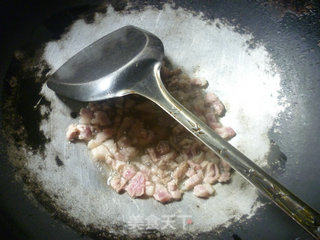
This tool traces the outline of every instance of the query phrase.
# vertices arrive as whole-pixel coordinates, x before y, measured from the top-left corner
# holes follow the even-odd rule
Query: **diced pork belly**
[[[224,105],[222,103],[219,99],[214,93],[210,92],[206,94],[205,101],[206,105],[213,108],[215,110],[216,114],[220,116],[221,115],[224,113],[225,109]]]
[[[229,127],[223,127],[225,126],[218,128],[214,129],[217,134],[221,136],[221,137],[225,139],[229,139],[233,138],[236,134],[234,130],[233,129]]]
[[[176,155],[176,153],[172,151],[173,152],[170,152],[159,157],[158,165],[160,168],[167,167],[168,163],[169,165],[171,161],[175,159]]]
[[[190,80],[192,85],[194,85],[202,87],[206,86],[208,83],[205,79],[199,78],[194,78]]]
[[[93,117],[94,117],[93,113],[90,109],[86,108],[81,108],[80,113],[80,118],[79,123],[84,124],[90,124]]]
[[[108,150],[105,146],[101,145],[100,145],[97,147],[92,149],[91,153],[92,153],[94,159],[97,160],[104,161],[107,154],[108,155],[109,155],[109,151]]]
[[[169,192],[171,196],[174,200],[180,200],[182,196],[182,194],[180,190],[179,189],[175,189],[177,190],[169,191]]]
[[[146,181],[146,185],[145,194],[150,197],[152,197],[154,193],[155,188],[154,184],[150,181]]]
[[[106,147],[112,156],[113,156],[118,152],[116,143],[115,143],[113,139],[110,139],[105,141],[101,144]]]
[[[188,178],[189,178],[196,174],[196,170],[192,168],[189,168],[185,174]]]
[[[114,175],[110,181],[110,185],[113,189],[119,193],[120,192],[124,190],[126,185],[127,181],[126,179],[117,175],[115,177]]]
[[[215,163],[211,162],[207,164],[203,181],[204,183],[213,184],[217,182],[220,177],[220,174],[218,164],[213,164]]]
[[[180,190],[178,189],[177,182],[175,180],[171,180],[171,181],[167,183],[167,187],[169,192],[174,200],[178,200],[181,199],[182,194]]]
[[[136,162],[135,164],[139,171],[143,173],[147,179],[148,177],[149,179],[149,177],[151,174],[151,169],[145,165],[139,162]]]
[[[213,187],[209,184],[205,183],[206,184],[199,184],[195,186],[193,190],[193,194],[198,197],[205,198],[207,198],[214,193],[214,191]]]
[[[89,125],[82,124],[79,124],[78,123],[77,128],[79,131],[78,139],[81,140],[86,140],[86,141],[91,139],[92,135],[91,129]]]
[[[97,134],[94,139],[91,139],[88,143],[88,148],[91,149],[92,149],[98,146],[103,143],[103,142],[111,137],[112,137],[113,133],[113,130],[111,129],[104,129],[104,130],[98,133]]]
[[[136,172],[136,171],[135,167],[129,164],[127,165],[125,165],[122,173],[122,177],[126,179],[127,180],[129,180],[135,176]]]
[[[155,187],[155,192],[153,196],[156,200],[162,203],[166,203],[170,201],[171,199],[172,201],[172,197],[171,195],[166,188],[166,187],[160,184],[156,184]]]
[[[187,162],[190,168],[194,169],[196,171],[202,169],[201,165],[192,161],[188,160]]]
[[[66,134],[67,139],[70,141],[77,139],[79,134],[79,131],[76,124],[71,124],[70,126],[69,124]]]
[[[121,173],[124,168],[127,164],[126,162],[117,160],[114,160],[112,164],[112,168],[118,172],[119,172]]]
[[[135,157],[138,153],[138,150],[134,147],[125,147],[127,148],[123,148],[117,152],[114,156],[115,156],[115,159],[123,161],[128,161]]]
[[[179,165],[173,173],[173,175],[172,173],[174,179],[177,181],[181,180],[181,178],[182,180],[185,174],[188,169],[188,165],[187,162],[183,162],[179,164]]]
[[[146,182],[146,180],[142,172],[137,172],[135,176],[131,179],[126,187],[126,190],[128,194],[132,197],[138,197],[142,196],[145,192]]]
[[[191,190],[195,185],[196,187],[196,185],[201,183],[203,179],[203,174],[202,172],[198,172],[198,173],[189,178],[184,182],[183,186],[183,190]]]
[[[113,166],[115,161],[111,155],[110,154],[109,152],[105,157],[105,161],[109,166]]]

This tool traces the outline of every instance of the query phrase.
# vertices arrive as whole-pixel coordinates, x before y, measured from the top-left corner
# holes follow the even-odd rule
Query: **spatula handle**
[[[160,66],[159,64],[155,66],[153,74],[151,74],[147,80],[155,83],[153,87],[149,82],[145,86],[141,85],[136,88],[135,92],[148,98],[157,104],[187,129],[220,157],[227,162],[248,181],[255,186],[265,195],[316,239],[320,239],[320,217],[319,213],[292,193],[264,171],[247,157],[223,139],[202,121],[184,107],[170,95],[164,86],[161,80],[159,70]]]

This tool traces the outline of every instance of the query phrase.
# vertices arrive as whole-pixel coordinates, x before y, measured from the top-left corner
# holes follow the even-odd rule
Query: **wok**
[[[49,68],[39,69],[35,62],[39,61],[39,49],[43,49],[45,43],[53,39],[59,39],[75,19],[82,18],[89,22],[95,22],[92,13],[105,11],[105,7],[101,2],[79,3],[75,5],[67,2],[62,5],[46,2],[39,5],[13,6],[15,11],[23,15],[19,18],[9,18],[12,22],[6,25],[7,41],[2,46],[7,46],[1,57],[7,64],[6,70],[2,65],[1,98],[1,126],[2,132],[1,141],[1,221],[5,233],[20,239],[57,239],[78,239],[81,233],[93,238],[139,237],[166,238],[232,239],[309,239],[308,235],[277,209],[261,198],[256,201],[264,203],[250,218],[242,217],[230,223],[227,227],[222,225],[213,229],[179,234],[165,232],[160,230],[141,232],[139,236],[129,232],[124,232],[121,224],[110,224],[100,228],[95,225],[85,225],[70,216],[68,209],[62,209],[56,205],[48,191],[25,170],[26,159],[19,154],[15,154],[17,149],[23,149],[25,145],[35,155],[42,156],[44,162],[48,160],[45,144],[49,141],[39,129],[40,122],[45,116],[40,115],[41,106],[48,106],[49,111],[55,111],[56,105],[50,105],[50,101],[40,97],[39,93]],[[280,133],[270,131],[268,137],[273,142],[266,170],[296,194],[316,209],[319,209],[319,166],[318,162],[319,148],[319,123],[320,111],[317,102],[320,96],[319,89],[320,41],[319,26],[319,4],[312,1],[301,3],[292,2],[288,3],[267,1],[246,2],[215,1],[211,2],[195,1],[174,1],[169,3],[174,12],[183,10],[195,15],[202,13],[202,18],[209,22],[218,19],[235,28],[232,30],[240,34],[253,34],[253,39],[246,44],[254,50],[261,43],[271,57],[281,77],[281,85],[290,107],[280,115],[279,126]],[[151,1],[134,1],[128,2],[110,3],[119,14],[141,13],[150,8],[160,12],[165,8],[165,2]],[[67,159],[62,159],[58,155],[51,158],[58,167],[67,165]],[[80,104],[62,99],[62,105],[66,105],[70,109],[76,110]],[[12,128],[17,130],[21,124],[26,128],[19,131],[8,131]],[[25,22],[26,27],[21,30],[21,19]],[[130,204],[136,204],[129,201],[124,207],[130,209]],[[289,159],[285,163],[282,151]],[[198,214],[204,211],[199,206]],[[32,155],[24,157],[32,159]],[[40,76],[35,75],[40,72]]]

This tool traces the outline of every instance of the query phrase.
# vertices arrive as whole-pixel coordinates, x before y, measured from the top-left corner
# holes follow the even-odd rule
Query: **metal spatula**
[[[71,58],[48,79],[47,86],[57,93],[76,100],[85,101],[93,101],[123,96],[129,94],[139,94],[156,103],[219,156],[227,162],[246,179],[263,193],[315,238],[320,238],[320,216],[318,212],[306,204],[265,172],[253,162],[218,135],[208,126],[176,101],[165,88],[160,78],[160,68],[164,53],[163,45],[160,39],[148,32],[132,26],[126,26],[105,36],[84,49]]]

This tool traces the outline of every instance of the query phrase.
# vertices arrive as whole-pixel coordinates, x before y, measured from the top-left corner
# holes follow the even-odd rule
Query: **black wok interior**
[[[249,43],[253,49],[259,42],[265,46],[280,73],[284,92],[290,104],[291,116],[287,116],[285,111],[281,117],[280,126],[282,134],[270,133],[269,137],[275,144],[275,152],[278,148],[287,156],[287,161],[282,167],[282,171],[277,167],[266,169],[269,173],[306,202],[316,209],[320,210],[320,179],[319,175],[320,169],[320,59],[320,2],[316,0],[303,1],[289,0],[264,0],[250,1],[246,0],[230,1],[226,0],[206,1],[194,1],[182,0],[162,1],[152,0],[148,1],[139,0],[130,2],[133,9],[142,9],[148,4],[160,9],[165,2],[175,3],[175,8],[181,7],[196,12],[203,12],[204,18],[211,19],[220,18],[235,26],[237,31],[242,32],[248,31],[252,33],[255,40]],[[7,128],[2,104],[9,90],[5,80],[8,72],[13,71],[12,55],[16,48],[34,49],[46,40],[58,38],[74,20],[84,17],[88,23],[93,20],[92,13],[96,11],[103,11],[104,4],[111,5],[118,11],[122,11],[127,5],[127,0],[96,1],[42,0],[16,1],[1,1],[0,6],[0,57],[1,61],[0,68],[0,129]],[[66,220],[60,220],[60,216],[52,209],[44,204],[38,204],[25,195],[23,188],[23,178],[17,181],[14,176],[16,169],[9,163],[6,152],[8,142],[0,133],[0,238],[5,239],[82,239],[116,238],[113,234],[103,235],[98,232],[87,232],[83,234],[77,227],[73,228],[65,224]],[[244,222],[234,224],[218,233],[214,231],[200,234],[198,239],[310,239],[309,235],[277,208],[261,197],[262,201],[267,203],[264,207],[260,208],[255,216]],[[25,86],[24,90],[32,94],[32,86]],[[38,31],[40,24],[42,30]],[[37,198],[36,193],[33,198]]]

